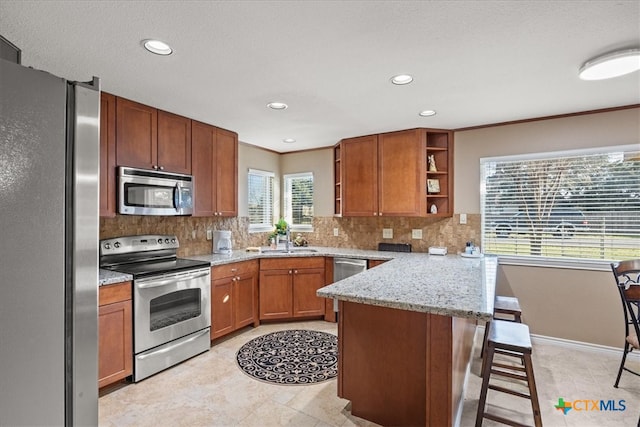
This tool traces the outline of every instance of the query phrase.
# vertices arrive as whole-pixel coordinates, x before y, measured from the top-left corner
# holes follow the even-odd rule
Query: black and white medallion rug
[[[238,351],[236,355],[238,366],[248,375],[258,380],[270,383],[284,385],[307,385],[329,380],[337,376],[337,339],[335,335],[323,332],[310,330],[284,330],[263,335],[253,339],[242,346]]]

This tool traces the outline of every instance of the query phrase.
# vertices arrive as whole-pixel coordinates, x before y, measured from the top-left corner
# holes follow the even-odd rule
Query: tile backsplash
[[[426,252],[429,246],[446,246],[449,253],[456,253],[463,250],[467,241],[472,241],[476,244],[480,244],[480,214],[467,214],[467,224],[459,224],[459,214],[449,218],[379,217],[342,218],[338,217],[319,217],[314,219],[314,232],[300,233],[307,239],[310,245],[367,249],[376,250],[378,242],[393,243],[410,243],[414,252]],[[179,256],[184,257],[212,252],[212,242],[206,239],[206,230],[231,230],[235,249],[251,246],[266,246],[268,233],[248,233],[249,217],[222,218],[137,216],[133,215],[118,215],[114,218],[100,218],[100,239],[129,235],[152,234],[163,234],[176,235],[180,243]],[[393,229],[393,239],[382,239],[382,229]],[[412,230],[422,230],[422,239],[412,239]],[[338,229],[338,236],[334,236],[334,229]]]

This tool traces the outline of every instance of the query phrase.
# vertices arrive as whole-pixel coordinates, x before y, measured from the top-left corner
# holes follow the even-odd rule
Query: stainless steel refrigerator
[[[0,426],[71,425],[79,426],[98,425],[97,342],[99,127],[99,81],[95,77],[91,83],[73,83],[45,72],[32,69],[0,59],[0,273]]]

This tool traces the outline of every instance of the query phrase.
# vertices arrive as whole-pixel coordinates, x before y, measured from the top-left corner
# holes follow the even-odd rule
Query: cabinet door
[[[160,170],[167,172],[173,172],[187,174],[191,174],[192,168],[192,157],[191,120],[185,117],[158,110],[157,163]]]
[[[377,145],[377,135],[341,140],[342,187],[342,216],[374,216],[378,214],[378,183],[377,172],[378,168]]]
[[[98,386],[102,387],[120,380],[132,374],[132,361],[133,357],[132,342],[132,315],[131,300],[99,306],[99,331],[98,348],[99,352],[98,369]]]
[[[215,145],[216,139],[216,129],[212,126],[200,122],[192,121],[192,168],[194,192],[194,210],[192,216],[213,216],[215,212],[215,206],[216,202],[215,197],[215,177],[216,149]]]
[[[325,315],[325,298],[316,296],[316,291],[325,285],[325,271],[323,267],[318,269],[294,269],[293,274],[293,317],[299,317],[321,315]]]
[[[257,311],[257,304],[258,296],[257,292],[258,278],[256,272],[250,272],[239,275],[235,278],[234,287],[234,328],[237,329],[255,323]]]
[[[237,169],[238,161],[237,155],[238,145],[238,139],[235,133],[221,129],[217,129],[216,136],[216,161],[215,189],[216,211],[219,216],[237,216],[238,211],[237,188],[238,173]]]
[[[231,332],[234,330],[233,323],[233,302],[232,285],[233,283],[232,278],[217,279],[212,281],[212,287],[211,292],[212,296],[211,317],[211,340]]]
[[[157,109],[119,97],[116,101],[116,147],[117,165],[152,169],[157,165]]]
[[[114,217],[116,214],[116,111],[116,96],[103,92],[101,94],[100,122],[100,217]]]
[[[260,320],[287,318],[292,317],[292,270],[267,270],[260,272],[259,286],[260,314]]]
[[[382,134],[378,135],[378,179],[379,191],[378,195],[379,215],[388,216],[424,216],[426,212],[425,185],[425,156],[426,140],[420,137],[425,133],[417,129]]]

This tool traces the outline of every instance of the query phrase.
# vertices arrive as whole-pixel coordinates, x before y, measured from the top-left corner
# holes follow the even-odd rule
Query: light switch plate
[[[208,240],[212,240],[212,230],[207,230],[206,233],[206,239]]]
[[[389,228],[384,228],[383,231],[383,235],[382,237],[386,239],[392,239],[393,237],[393,229]]]
[[[460,216],[459,223],[462,224],[467,224],[467,217],[466,213],[461,213]]]
[[[334,228],[333,231],[333,236],[335,237],[339,236],[339,230],[338,228]]]
[[[412,239],[422,239],[423,237],[423,230],[421,229],[412,229]]]

